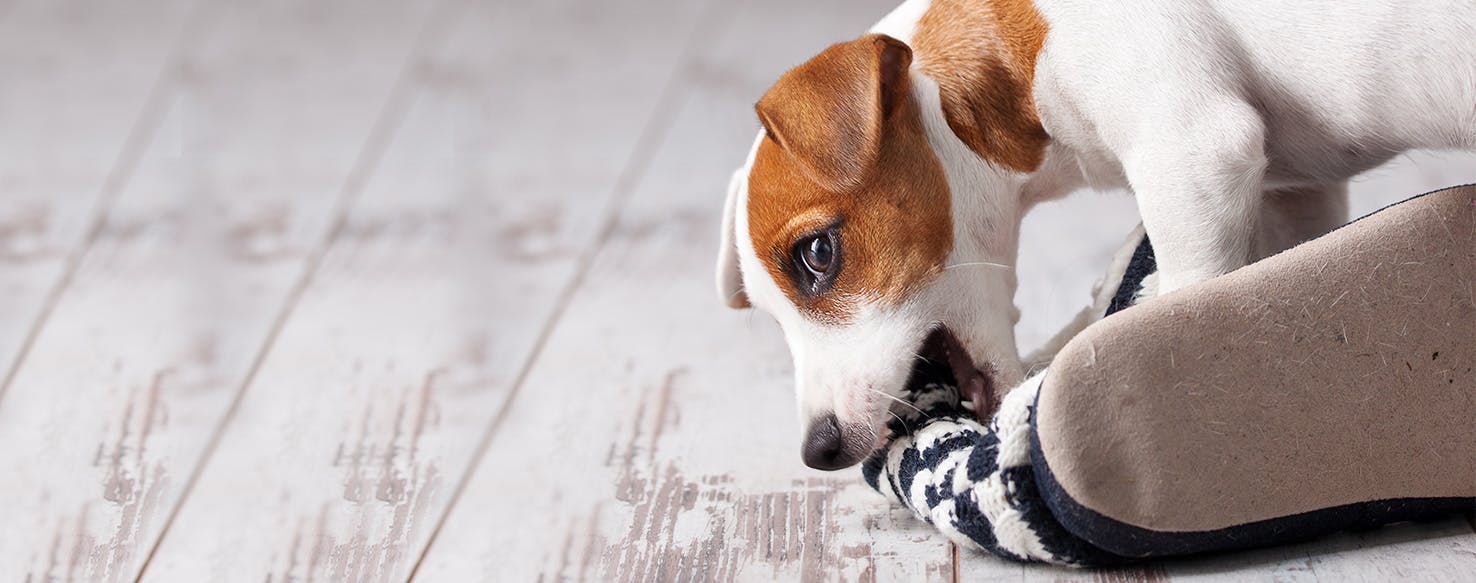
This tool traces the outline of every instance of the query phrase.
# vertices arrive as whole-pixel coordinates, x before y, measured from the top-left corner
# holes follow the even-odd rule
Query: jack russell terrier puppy
[[[758,306],[777,318],[793,355],[800,412],[809,427],[801,457],[812,468],[835,470],[855,464],[877,445],[891,404],[904,388],[917,358],[945,360],[982,417],[996,388],[1013,387],[1026,373],[1015,343],[1014,265],[1022,216],[1034,205],[1082,187],[1130,189],[1160,266],[1156,293],[1163,294],[1214,277],[1336,227],[1347,219],[1346,180],[1412,148],[1476,149],[1476,0],[1130,0],[908,0],[861,38],[833,46],[782,76],[755,105],[763,129],[728,189],[718,267],[718,290],[730,307]]]

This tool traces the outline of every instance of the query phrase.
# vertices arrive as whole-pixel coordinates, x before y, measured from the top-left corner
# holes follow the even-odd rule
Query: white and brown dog
[[[980,403],[997,387],[1013,387],[1025,374],[1014,340],[1014,265],[1022,216],[1034,205],[1082,186],[1131,189],[1158,257],[1160,294],[1219,275],[1339,225],[1346,219],[1345,180],[1412,148],[1476,148],[1476,0],[1233,0],[1104,2],[1084,0],[908,0],[861,38],[835,45],[784,75],[755,105],[763,130],[729,188],[718,267],[719,292],[730,306],[762,308],[778,319],[793,355],[801,416],[810,424],[802,458],[813,468],[836,469],[855,464],[875,446],[888,410],[919,358],[946,359],[967,393]]]

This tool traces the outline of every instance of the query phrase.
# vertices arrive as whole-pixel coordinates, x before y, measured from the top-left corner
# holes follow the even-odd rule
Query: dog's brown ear
[[[907,73],[912,61],[912,50],[899,40],[882,35],[868,35],[854,41],[834,45],[807,62],[786,73],[757,103],[756,111],[768,135],[777,142],[809,177],[828,190],[838,192],[857,186],[879,157],[885,121],[910,86]]]

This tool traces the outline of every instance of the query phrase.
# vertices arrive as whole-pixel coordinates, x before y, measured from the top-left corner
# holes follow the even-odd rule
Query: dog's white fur
[[[747,177],[753,154],[730,185],[723,250],[719,262],[719,288],[727,299],[740,292],[778,319],[793,353],[801,414],[809,420],[833,410],[843,422],[864,422],[874,427],[886,416],[886,395],[902,389],[915,351],[933,324],[945,323],[962,339],[976,362],[994,366],[997,381],[1011,387],[1024,376],[1014,338],[1016,281],[1011,267],[1016,258],[1020,223],[1031,206],[1083,186],[1132,190],[1159,262],[1158,293],[1167,293],[1226,272],[1339,225],[1346,219],[1345,180],[1407,150],[1419,148],[1476,149],[1476,0],[1298,0],[1137,0],[1133,2],[1035,0],[1050,29],[1037,61],[1034,98],[1051,141],[1044,164],[1035,173],[1019,174],[990,165],[960,141],[943,119],[936,83],[918,72],[925,55],[915,55],[911,79],[929,141],[944,169],[953,197],[954,245],[944,275],[898,306],[864,305],[845,327],[808,320],[789,302],[761,264],[747,235]],[[929,0],[907,0],[872,29],[908,43]]]
[[[1078,0],[1042,0],[1036,3],[1051,28],[1037,64],[1036,100],[1048,132],[1078,160],[1089,184],[1128,187],[1135,193],[1148,235],[1156,242],[1162,293],[1242,267],[1252,256],[1251,243],[1263,191],[1289,187],[1332,187],[1411,148],[1476,148],[1476,3],[1469,0],[1392,1],[1154,0],[1107,4]]]

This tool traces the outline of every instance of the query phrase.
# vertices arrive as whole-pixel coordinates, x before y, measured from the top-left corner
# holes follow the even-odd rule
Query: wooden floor
[[[801,466],[787,352],[774,324],[761,315],[720,309],[710,283],[723,186],[756,131],[750,105],[778,73],[836,40],[856,35],[890,7],[879,0],[417,2],[366,1],[0,0],[0,469],[0,581],[315,581],[793,580],[1471,580],[1476,572],[1476,533],[1461,519],[1338,536],[1313,544],[1103,573],[1020,566],[961,551],[860,484],[858,471],[823,474]],[[1086,194],[1041,208],[1027,224],[1021,268],[1022,343],[1038,344],[1080,306],[1110,250],[1137,220],[1127,196]],[[1375,173],[1357,185],[1357,211],[1438,186],[1476,180],[1476,157],[1421,155]]]

